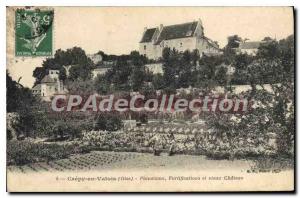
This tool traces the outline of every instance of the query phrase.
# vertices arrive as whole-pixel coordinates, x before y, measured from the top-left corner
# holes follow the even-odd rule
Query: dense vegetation
[[[174,49],[164,48],[161,61],[164,74],[153,74],[147,71],[144,65],[152,61],[134,51],[127,55],[118,56],[105,54],[100,51],[103,56],[103,60],[115,62],[105,75],[98,76],[95,80],[91,79],[91,71],[96,67],[81,48],[77,47],[64,51],[58,49],[53,58],[49,58],[44,61],[42,67],[36,68],[33,75],[36,79],[35,83],[39,83],[49,69],[60,69],[60,79],[63,80],[70,92],[83,95],[92,93],[107,94],[113,93],[121,97],[128,96],[129,91],[138,91],[151,98],[157,89],[168,93],[176,93],[175,89],[193,87],[209,93],[217,86],[225,87],[227,94],[234,96],[232,85],[250,84],[251,89],[242,93],[243,97],[255,101],[256,106],[250,114],[220,114],[211,112],[202,116],[213,131],[216,139],[212,140],[209,149],[205,154],[216,158],[222,153],[226,156],[246,156],[250,152],[238,153],[241,149],[251,141],[251,147],[265,147],[269,134],[275,134],[277,147],[273,149],[277,156],[293,156],[295,124],[294,115],[294,68],[294,39],[293,35],[279,41],[267,37],[259,48],[256,56],[245,54],[237,54],[235,48],[242,39],[236,35],[228,37],[228,43],[224,49],[224,54],[219,56],[200,56],[197,50],[191,51],[179,52]],[[81,139],[84,131],[106,131],[107,135],[99,134],[95,136],[114,138],[115,141],[126,141],[126,144],[131,145],[140,140],[123,133],[115,138],[111,131],[119,131],[123,126],[121,117],[113,114],[96,114],[72,112],[64,114],[49,113],[49,107],[31,94],[30,89],[25,88],[12,79],[7,72],[7,112],[17,113],[17,121],[14,127],[17,132],[17,136],[32,137],[46,137],[51,141]],[[35,157],[25,159],[19,153],[23,152],[17,147],[14,139],[8,146],[9,158],[13,164],[22,164],[34,161]],[[60,152],[61,147],[57,148],[45,145],[34,146],[24,142],[21,148],[43,150],[56,149]],[[54,159],[67,156],[69,154],[63,154],[52,157],[42,153],[37,153],[37,158],[47,158]],[[64,65],[73,65],[68,78],[64,67]],[[263,84],[270,84],[273,92],[265,90]],[[189,94],[182,94],[182,97],[191,97],[198,94],[193,92]],[[231,74],[227,71],[229,67],[235,67],[235,72]],[[7,139],[13,138],[8,128]],[[136,119],[145,120],[148,118],[142,119],[136,115]],[[198,145],[195,138],[195,145]]]

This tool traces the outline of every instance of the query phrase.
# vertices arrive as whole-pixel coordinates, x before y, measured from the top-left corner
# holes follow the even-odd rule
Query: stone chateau
[[[208,38],[204,34],[204,29],[202,25],[202,21],[200,19],[197,21],[174,25],[167,26],[163,26],[162,24],[158,27],[149,29],[145,26],[142,38],[139,44],[139,52],[145,56],[150,59],[156,60],[162,57],[162,52],[164,48],[168,47],[172,49],[174,48],[179,51],[182,52],[186,50],[192,51],[197,49],[202,57],[203,54],[210,55],[217,55],[222,53],[222,52],[217,43]]]

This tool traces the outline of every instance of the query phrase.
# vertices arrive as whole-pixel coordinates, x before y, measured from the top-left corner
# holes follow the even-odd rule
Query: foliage
[[[122,126],[122,122],[120,118],[116,115],[110,114],[103,114],[101,113],[97,115],[95,121],[94,130],[98,130],[113,131],[119,130]]]
[[[63,145],[53,144],[39,143],[35,143],[28,141],[22,141],[12,140],[14,141],[9,141],[7,144],[7,165],[22,165],[30,163],[41,162],[47,162],[52,160],[65,158],[77,151],[75,150],[76,145]]]
[[[94,89],[93,84],[94,84],[93,80],[87,80],[79,79],[75,81],[67,80],[65,84],[65,85],[69,93],[70,94],[74,94],[83,96],[87,96],[93,94],[95,92]]]
[[[13,127],[15,128],[18,136],[21,135],[30,136],[30,135],[34,136],[34,130],[36,127],[37,122],[36,121],[38,117],[37,112],[35,108],[40,104],[38,99],[33,96],[29,88],[24,88],[24,87],[18,83],[12,80],[12,79],[7,72],[6,74],[7,88],[7,112],[15,112],[19,115],[15,124]]]
[[[76,137],[79,137],[81,131],[80,130],[80,129],[72,125],[71,123],[67,122],[60,121],[56,121],[53,126],[52,129],[52,135],[54,135],[55,140],[64,140],[71,137],[72,139]]]
[[[36,102],[36,98],[32,95],[30,89],[26,88],[25,88],[20,84],[12,79],[7,70],[6,75],[6,83],[7,89],[6,87],[7,101],[7,112],[21,112],[19,111],[25,112],[28,110],[29,106],[31,106]]]
[[[164,82],[163,75],[161,74],[157,74],[153,75],[153,85],[155,90],[159,90],[163,88],[164,86]]]
[[[247,112],[242,114],[228,115],[214,113],[207,116],[209,125],[213,127],[215,131],[219,136],[219,140],[229,139],[229,148],[233,148],[240,142],[251,141],[255,149],[251,151],[247,151],[249,155],[266,154],[267,151],[280,156],[289,156],[293,155],[294,137],[295,130],[294,109],[294,85],[293,81],[294,71],[294,57],[290,57],[292,46],[292,38],[288,36],[288,39],[279,42],[273,41],[264,44],[259,50],[257,57],[249,59],[249,63],[241,66],[239,69],[245,70],[245,81],[251,85],[251,90],[244,93],[242,97],[254,102],[252,108],[251,112]],[[270,149],[268,147],[269,133],[276,137],[276,148]],[[266,89],[264,83],[269,83],[270,89]],[[238,151],[228,151],[233,155]],[[236,148],[243,148],[242,144]],[[282,47],[287,45],[291,47]]]
[[[111,90],[111,86],[107,79],[106,81],[106,76],[104,75],[98,75],[94,81],[94,88],[97,93],[107,95],[105,94],[111,93],[109,92],[113,90]]]
[[[227,82],[227,78],[226,74],[227,72],[227,68],[222,66],[216,71],[215,78],[216,80],[220,86],[226,86]]]
[[[141,90],[144,86],[144,82],[150,79],[151,77],[145,70],[144,66],[148,60],[144,56],[140,55],[137,51],[133,51],[128,55],[114,56],[110,56],[106,55],[104,60],[113,60],[115,64],[103,75],[98,76],[95,80],[94,88],[98,93],[102,94],[106,94],[118,91],[136,91]]]
[[[53,58],[48,58],[44,61],[43,62],[42,67],[37,67],[34,71],[32,76],[36,78],[35,84],[36,84],[40,83],[43,78],[43,77],[47,75],[49,70],[52,69],[59,70],[60,74],[59,78],[64,81],[67,78],[65,68],[62,66],[67,66],[72,65],[71,69],[70,70],[70,77],[68,77],[72,80],[82,79],[83,80],[89,79],[91,76],[91,70],[94,66],[93,63],[90,58],[87,57],[85,51],[79,47],[74,47],[70,49],[67,49],[66,51],[59,49],[55,52],[55,54]]]
[[[173,90],[177,88],[186,88],[195,84],[195,80],[197,79],[196,65],[199,59],[199,53],[196,49],[192,52],[191,52],[187,50],[182,53],[178,52],[177,50],[168,48],[164,48],[162,53],[163,69],[164,72],[163,77],[163,85],[159,85],[165,90]],[[158,76],[152,80],[161,80]],[[157,85],[161,82],[155,82],[155,86],[159,86]]]
[[[71,67],[69,73],[70,71],[69,79],[73,81],[82,80],[88,80],[90,79],[92,74],[91,73],[91,67],[90,69],[89,65],[77,64],[78,65],[74,65]]]
[[[145,74],[144,67],[140,66],[141,65],[137,65],[133,67],[132,73],[129,78],[130,85],[133,91],[137,91],[141,89],[142,88],[145,76]]]
[[[224,48],[224,54],[227,58],[227,60],[228,58],[231,62],[233,57],[236,53],[235,49],[236,50],[239,46],[239,45],[242,40],[242,38],[237,35],[234,35],[230,36],[226,39],[228,40],[227,44]]]

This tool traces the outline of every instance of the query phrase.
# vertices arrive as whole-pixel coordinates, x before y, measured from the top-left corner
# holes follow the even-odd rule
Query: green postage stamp
[[[37,9],[35,10],[17,9],[15,13],[15,26],[16,24],[15,31],[15,56],[51,56],[53,49],[53,28],[54,10],[41,10]]]

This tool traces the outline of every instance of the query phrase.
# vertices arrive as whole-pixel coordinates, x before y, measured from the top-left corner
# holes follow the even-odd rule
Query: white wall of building
[[[163,48],[168,47],[171,49],[175,48],[177,50],[180,52],[183,52],[187,50],[192,51],[196,48],[196,37],[186,37],[188,38],[183,38],[168,40],[163,41]]]
[[[92,71],[92,78],[95,79],[98,75],[102,75],[106,73],[107,72],[109,68],[98,68],[93,70]]]
[[[151,64],[146,64],[145,66],[148,71],[153,73],[154,74],[163,74],[162,63],[155,63]]]
[[[245,54],[252,55],[256,55],[258,50],[259,49],[240,49],[240,53]]]

